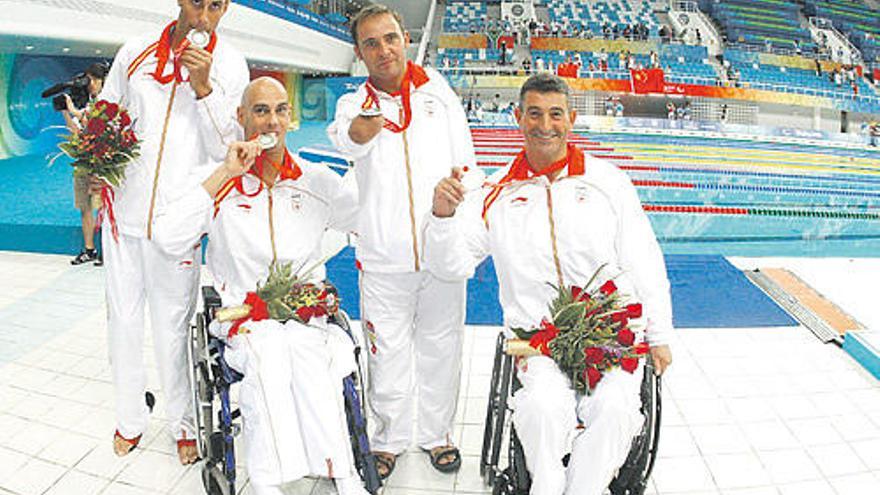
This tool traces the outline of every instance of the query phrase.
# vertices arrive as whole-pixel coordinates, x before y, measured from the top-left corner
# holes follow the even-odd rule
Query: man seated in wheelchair
[[[154,239],[169,252],[182,251],[198,242],[202,235],[208,234],[207,266],[225,307],[242,304],[259,283],[265,283],[272,267],[290,263],[305,280],[320,284],[325,275],[321,252],[322,236],[327,227],[346,232],[356,201],[356,189],[344,187],[342,178],[328,168],[291,156],[285,146],[285,136],[292,112],[286,90],[277,80],[259,77],[246,88],[237,117],[250,141],[230,144],[224,163],[204,166],[191,189],[166,202],[155,217]],[[281,485],[308,475],[333,478],[340,494],[366,494],[355,471],[343,406],[342,378],[355,371],[353,343],[326,321],[326,316],[313,316],[306,325],[292,320],[283,323],[252,314],[234,325],[212,322],[211,332],[227,341],[225,358],[232,367],[244,375],[240,390],[240,407],[244,421],[245,453],[251,488],[258,494],[282,494]]]
[[[585,286],[600,267],[613,278],[622,293],[630,294],[644,305],[641,323],[659,373],[670,363],[671,304],[664,262],[656,239],[629,177],[611,164],[587,155],[568,140],[576,115],[569,105],[569,88],[563,80],[550,74],[537,74],[524,82],[515,114],[525,138],[525,146],[512,163],[489,178],[479,189],[462,186],[463,174],[457,169],[435,187],[432,213],[426,217],[424,255],[427,268],[442,278],[470,277],[481,260],[491,254],[497,271],[505,328],[537,329],[545,318],[553,322],[548,305],[557,295],[556,287]],[[517,371],[523,387],[512,398],[513,422],[522,445],[532,480],[531,495],[599,495],[604,491],[627,456],[632,440],[644,422],[640,412],[639,388],[642,372],[612,368],[596,385],[591,394],[576,394],[569,378],[551,358],[542,355],[517,360]],[[567,469],[562,460],[570,452]]]

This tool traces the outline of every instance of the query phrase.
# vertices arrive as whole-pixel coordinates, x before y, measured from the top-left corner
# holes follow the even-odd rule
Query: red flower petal
[[[631,330],[627,328],[623,328],[618,332],[617,337],[617,342],[624,346],[630,346],[634,343],[635,335]]]
[[[605,354],[603,350],[599,348],[595,347],[589,347],[584,350],[585,358],[586,363],[592,365],[600,363],[605,358]]]
[[[637,369],[638,365],[638,359],[631,357],[623,357],[620,361],[621,368],[625,371],[632,373]]]
[[[642,315],[642,306],[639,302],[635,304],[630,304],[626,306],[626,311],[629,318],[640,318]]]
[[[609,295],[617,291],[617,288],[615,284],[612,280],[607,280],[600,288],[600,292],[606,295]]]
[[[586,368],[586,373],[590,389],[594,389],[597,384],[601,379],[603,375],[598,369],[592,367]]]

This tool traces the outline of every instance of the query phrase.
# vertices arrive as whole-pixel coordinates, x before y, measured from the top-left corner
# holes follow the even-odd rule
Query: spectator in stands
[[[799,40],[795,39],[794,41],[794,45],[795,53],[800,56],[802,54],[802,50],[801,45]]]
[[[610,94],[605,100],[604,107],[606,117],[607,116],[613,116],[614,112],[614,102],[613,98]]]
[[[675,114],[676,120],[684,120],[685,112],[685,105],[680,105],[675,109]]]
[[[696,44],[698,46],[702,45],[702,37],[701,32],[699,28],[695,28],[694,30],[695,34],[695,38]]]
[[[588,64],[588,71],[591,75],[592,78],[592,73],[596,72],[596,67],[591,59]]]
[[[674,103],[670,101],[666,103],[667,116],[668,120],[675,120],[676,118],[676,107]]]
[[[537,72],[541,72],[545,71],[545,64],[543,59],[540,55],[535,57],[535,63],[534,61],[535,71]]]
[[[501,40],[500,45],[500,54],[499,65],[506,65],[507,59],[507,44],[506,40]]]
[[[877,147],[878,139],[880,139],[880,123],[875,120],[870,122],[868,129],[870,140],[870,145],[873,147]]]
[[[547,72],[554,74],[556,73],[556,69],[552,60],[552,59],[547,62]]]
[[[766,52],[772,52],[772,43],[769,39],[765,39],[764,47]]]
[[[719,119],[721,123],[726,123],[728,118],[728,106],[726,103],[721,105],[720,110],[720,115]]]
[[[609,39],[611,36],[611,28],[607,22],[605,22],[602,27],[602,32],[604,39]]]
[[[838,68],[835,68],[833,75],[833,81],[834,83],[838,88],[841,87],[843,81],[843,77],[841,73],[839,66]]]
[[[653,68],[659,68],[660,66],[659,57],[657,53],[655,51],[651,50],[649,55],[650,61],[650,67]]]
[[[615,117],[623,117],[624,113],[624,105],[619,97],[618,96],[615,100]]]
[[[525,74],[528,75],[531,73],[531,69],[532,63],[530,58],[524,58],[522,62],[522,69]]]
[[[682,119],[685,120],[691,120],[692,118],[691,108],[691,104],[689,100],[684,103],[682,114]]]
[[[626,26],[625,26],[622,32],[622,34],[623,38],[629,40],[633,39],[633,32],[630,26],[628,25]]]
[[[815,69],[817,77],[821,77],[822,75],[822,69],[821,64],[818,58],[814,59],[815,65]]]
[[[350,26],[356,56],[368,67],[369,79],[338,100],[334,122],[326,130],[334,145],[353,160],[360,192],[357,257],[360,279],[361,315],[371,343],[369,357],[370,379],[368,397],[378,428],[371,440],[381,477],[385,478],[393,471],[398,456],[409,448],[414,431],[416,444],[429,455],[432,467],[441,472],[458,472],[462,460],[460,450],[453,445],[453,428],[460,378],[466,288],[463,282],[441,280],[424,267],[421,252],[424,237],[417,226],[429,212],[430,185],[453,167],[476,168],[471,135],[458,97],[438,72],[422,68],[407,59],[410,38],[398,13],[382,5],[372,4],[359,11]],[[378,115],[363,110],[378,108]]]
[[[859,95],[859,88],[856,82],[854,81],[853,80],[850,84],[854,95],[857,96]]]

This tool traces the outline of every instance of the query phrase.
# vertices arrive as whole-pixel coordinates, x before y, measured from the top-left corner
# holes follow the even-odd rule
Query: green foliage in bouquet
[[[94,175],[103,179],[110,185],[117,187],[122,183],[125,173],[125,167],[129,161],[139,156],[139,141],[132,128],[133,122],[127,111],[115,103],[100,100],[86,109],[82,131],[69,134],[66,140],[59,144],[62,152],[73,159],[72,165],[76,176]]]
[[[543,319],[539,328],[528,330],[518,328],[512,329],[519,339],[529,340],[530,346],[553,359],[564,373],[569,376],[577,393],[590,394],[606,372],[618,366],[631,374],[638,366],[638,359],[648,352],[646,343],[635,344],[635,335],[628,320],[641,317],[642,313],[641,303],[627,304],[624,296],[619,293],[613,281],[609,279],[596,289],[589,290],[603,268],[601,266],[584,287],[555,287],[557,294],[549,305],[550,319]]]

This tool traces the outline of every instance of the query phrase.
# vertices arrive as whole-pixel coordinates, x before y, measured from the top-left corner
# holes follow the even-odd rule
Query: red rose
[[[532,348],[536,349],[546,356],[550,356],[551,354],[549,347],[550,342],[556,337],[549,332],[544,330],[541,330],[534,334],[529,340],[529,344]]]
[[[588,367],[584,373],[588,382],[590,389],[594,389],[596,385],[601,379],[603,375],[599,370],[593,367]]]
[[[627,328],[623,328],[618,332],[617,337],[617,342],[624,346],[630,346],[634,343],[635,335],[631,330]]]
[[[619,323],[620,323],[624,326],[627,324],[628,320],[627,314],[629,314],[625,311],[619,311],[612,314],[612,321]]]
[[[638,365],[638,359],[631,357],[622,357],[620,361],[621,368],[625,371],[632,373],[637,369]]]
[[[607,296],[617,291],[617,288],[615,284],[612,280],[608,280],[600,287],[600,291]]]
[[[586,302],[590,300],[590,295],[587,291],[580,287],[576,286],[572,286],[571,289],[572,297],[574,301],[579,301]]]
[[[122,127],[126,127],[130,125],[131,123],[131,119],[128,113],[124,111],[122,111],[120,115],[120,123]]]
[[[649,351],[649,346],[646,342],[642,342],[635,346],[634,350],[636,354],[643,355],[648,353]]]
[[[626,306],[626,310],[629,318],[640,318],[642,315],[642,306],[639,302],[635,304],[630,304]]]
[[[108,104],[109,103],[105,100],[99,100],[95,105],[95,109],[100,111],[104,109]]]
[[[306,306],[298,308],[295,312],[298,318],[304,323],[308,323],[310,319],[314,316],[314,308]]]
[[[248,292],[244,301],[244,304],[251,306],[251,309],[249,317],[254,321],[264,320],[269,318],[268,308],[266,302],[259,297],[255,292]]]
[[[89,119],[86,129],[88,133],[95,135],[99,135],[103,133],[106,128],[106,123],[102,119],[98,118]]]
[[[115,118],[119,111],[119,106],[115,103],[108,103],[104,112],[107,117],[111,120]]]
[[[586,363],[592,365],[600,363],[605,358],[605,354],[603,350],[599,348],[595,347],[589,347],[584,350],[585,358]]]

